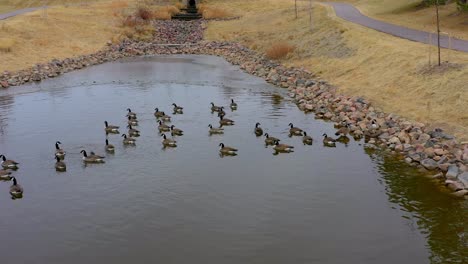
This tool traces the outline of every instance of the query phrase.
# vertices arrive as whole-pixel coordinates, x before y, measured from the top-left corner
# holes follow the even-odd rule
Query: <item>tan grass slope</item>
[[[427,45],[400,39],[338,19],[331,8],[321,5],[314,5],[311,28],[309,14],[307,10],[308,2],[300,2],[299,18],[295,19],[294,2],[278,0],[259,0],[255,1],[233,0],[220,0],[207,2],[212,5],[231,10],[242,17],[238,20],[210,22],[205,35],[208,40],[225,40],[238,41],[261,52],[266,52],[275,43],[286,41],[291,45],[295,46],[295,50],[282,61],[286,64],[305,67],[319,76],[338,86],[343,94],[365,96],[377,106],[386,111],[395,113],[422,122],[443,126],[463,140],[468,140],[468,53],[443,51],[443,59],[449,58],[455,66],[437,70],[427,70],[429,49]],[[432,49],[432,60],[436,50]]]

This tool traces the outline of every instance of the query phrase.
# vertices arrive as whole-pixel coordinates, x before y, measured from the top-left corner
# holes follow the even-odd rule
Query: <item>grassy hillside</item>
[[[450,52],[453,66],[440,69],[428,69],[428,46],[400,39],[344,21],[335,17],[333,10],[327,6],[317,4],[314,8],[312,30],[309,23],[308,3],[300,1],[301,9],[297,20],[294,14],[294,2],[278,0],[259,0],[255,1],[237,0],[214,0],[207,3],[233,12],[242,16],[239,20],[209,22],[206,38],[212,40],[227,40],[238,41],[261,52],[266,52],[273,44],[286,42],[297,48],[282,62],[286,64],[305,67],[323,78],[338,86],[341,92],[345,94],[365,96],[385,111],[393,112],[412,119],[446,127],[460,138],[468,140],[468,114],[465,109],[468,104],[468,90],[465,86],[468,82],[468,54],[459,52]],[[446,59],[448,51],[444,50],[443,54]]]

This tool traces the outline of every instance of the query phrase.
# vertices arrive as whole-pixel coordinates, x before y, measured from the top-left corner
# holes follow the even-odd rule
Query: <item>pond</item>
[[[273,94],[282,94],[284,90],[273,87],[259,78],[250,76],[218,57],[178,55],[136,58],[92,67],[39,83],[0,91],[0,153],[21,163],[19,170],[13,173],[24,188],[24,198],[12,200],[9,193],[10,182],[0,182],[0,256],[11,263],[132,263],[136,261],[148,263],[466,263],[467,229],[467,202],[450,197],[415,169],[388,155],[365,150],[360,142],[353,141],[330,148],[322,146],[322,133],[334,134],[333,124],[314,119],[312,114],[303,114],[289,99],[277,100]],[[119,134],[106,136],[116,149],[114,154],[105,154],[104,121],[120,126],[120,133],[126,133],[126,108],[138,114],[140,135],[135,146],[125,147]],[[172,116],[172,124],[184,131],[184,136],[176,137],[178,147],[163,149],[154,114],[155,106]],[[237,112],[226,108],[226,117],[235,121],[235,126],[225,127],[225,135],[208,135],[208,123],[218,127],[218,118],[210,109],[210,103],[227,106],[233,98],[239,106]],[[264,137],[255,137],[254,128],[256,121],[268,133],[295,147],[295,152],[274,155],[271,147],[264,147]],[[55,172],[54,144],[58,139],[66,151],[67,172]],[[315,139],[313,145],[303,145],[300,137],[288,137],[289,122],[304,129]],[[81,149],[104,155],[107,163],[83,166]],[[237,157],[219,157],[219,142],[239,149]],[[172,115],[172,102],[184,107],[184,115]]]

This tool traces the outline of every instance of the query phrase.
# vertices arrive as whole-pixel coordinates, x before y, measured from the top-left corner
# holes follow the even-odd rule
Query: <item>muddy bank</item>
[[[178,22],[166,21],[156,23],[157,32],[153,42],[145,42],[125,41],[119,44],[112,44],[97,53],[63,60],[54,60],[45,64],[38,64],[29,69],[13,73],[5,72],[0,76],[0,86],[6,88],[58,76],[71,71],[127,57],[162,54],[201,54],[221,56],[231,63],[237,65],[246,72],[263,78],[271,84],[287,89],[290,95],[296,102],[301,110],[315,113],[315,117],[336,122],[336,127],[342,131],[335,136],[343,136],[350,135],[357,139],[364,139],[368,148],[383,148],[401,155],[407,163],[435,173],[434,178],[440,179],[456,196],[468,197],[468,144],[459,144],[453,136],[447,134],[441,129],[430,129],[425,124],[412,122],[396,115],[382,112],[374,108],[370,102],[360,97],[352,97],[338,94],[336,88],[326,82],[316,80],[311,72],[298,68],[287,68],[237,43],[221,42],[200,42],[203,30],[203,24],[199,22]],[[169,45],[184,43],[191,43],[188,45]]]

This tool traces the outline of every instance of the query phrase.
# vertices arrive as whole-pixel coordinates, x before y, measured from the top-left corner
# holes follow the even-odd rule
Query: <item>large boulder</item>
[[[429,170],[436,170],[434,169],[438,168],[438,163],[432,159],[426,158],[428,159],[425,159],[421,161],[421,165],[425,168]]]

